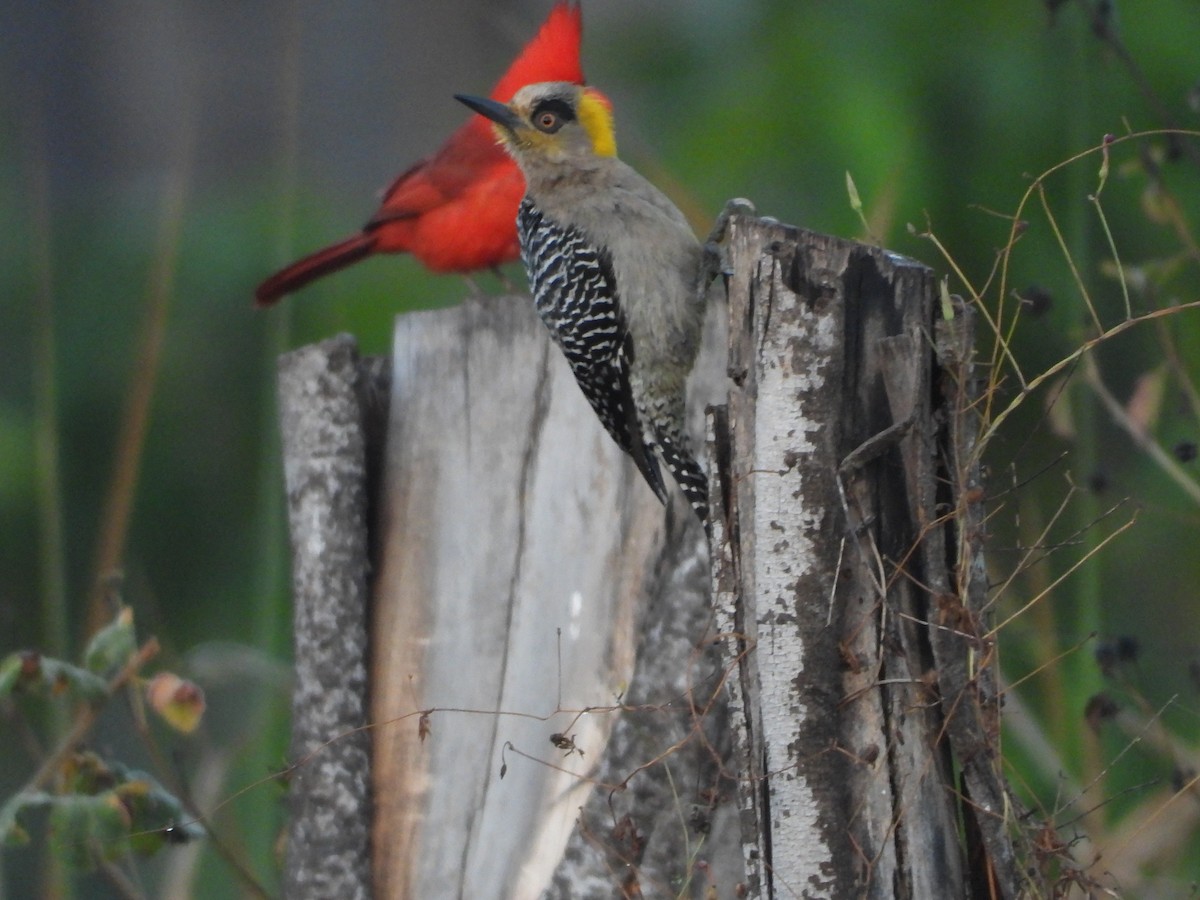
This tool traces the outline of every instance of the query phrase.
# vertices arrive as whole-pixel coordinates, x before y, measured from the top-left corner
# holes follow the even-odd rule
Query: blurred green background
[[[282,350],[348,330],[368,353],[386,353],[395,313],[454,302],[469,289],[460,277],[429,277],[411,258],[376,258],[261,313],[251,307],[253,285],[285,261],[356,230],[392,176],[437,145],[465,116],[450,94],[485,91],[545,16],[551,2],[143,3],[0,4],[0,656],[23,647],[76,658],[96,620],[88,614],[102,541],[118,538],[121,597],[134,608],[140,632],[163,641],[162,663],[194,678],[208,691],[208,718],[196,737],[162,736],[205,808],[282,766],[287,751],[288,561],[273,399],[275,358]],[[822,232],[864,237],[846,196],[845,172],[852,172],[876,237],[888,248],[951,268],[918,232],[930,227],[980,290],[1009,237],[1010,215],[1035,176],[1115,132],[1200,127],[1200,9],[1193,0],[1118,3],[1098,34],[1095,3],[856,2],[585,2],[585,71],[615,102],[621,155],[665,188],[701,224],[731,196],[749,196],[763,213]],[[996,603],[1002,619],[1035,596],[1137,508],[1136,525],[1001,632],[1004,672],[1011,682],[1039,669],[1009,706],[1018,724],[1006,743],[1032,820],[1114,836],[1195,774],[1200,636],[1197,507],[1101,410],[1074,367],[1051,416],[1043,393],[1032,397],[991,447],[989,560],[996,583],[1022,569]],[[1194,136],[1174,158],[1162,137],[1117,144],[1103,205],[1123,262],[1143,278],[1133,311],[1198,299],[1200,175]],[[1107,386],[1124,403],[1176,346],[1180,356],[1146,425],[1168,451],[1199,436],[1185,383],[1196,383],[1200,313],[1189,312],[1132,330],[1096,354]],[[1013,346],[1029,376],[1088,338],[1086,310],[1061,248],[1035,200],[1012,262],[1006,289],[1043,288],[1053,300],[1048,311],[1017,326]],[[1076,269],[1109,326],[1124,315],[1119,281],[1103,273],[1108,245],[1092,203],[1100,160],[1095,154],[1047,181],[1047,196]],[[273,890],[282,790],[265,783],[221,808],[215,822]],[[141,869],[147,896],[230,897],[244,890],[206,847],[167,851]],[[4,850],[0,897],[38,896],[53,889],[85,897],[117,896],[99,876],[54,885],[39,845]],[[1184,796],[1176,851],[1133,868],[1155,896],[1172,896],[1200,875],[1196,797]],[[1109,724],[1096,736],[1083,722],[1086,699],[1104,689],[1131,711],[1166,709],[1167,744],[1124,752],[1131,736]],[[100,751],[144,765],[118,702],[91,738]],[[0,740],[0,798],[15,792],[33,768],[23,740]],[[1093,660],[1096,645],[1126,635],[1141,649],[1106,678]],[[121,425],[137,391],[153,390],[144,436]],[[1071,477],[1079,490],[1056,526],[1040,539]],[[162,322],[161,356],[144,355],[147,322]],[[998,386],[1002,404],[1016,386],[1010,372]],[[1179,219],[1162,212],[1163,194],[1178,202]],[[120,497],[129,498],[127,534],[121,527]],[[1125,511],[1093,523],[1126,497]],[[123,466],[132,490],[113,486]],[[0,728],[18,731],[8,708]]]

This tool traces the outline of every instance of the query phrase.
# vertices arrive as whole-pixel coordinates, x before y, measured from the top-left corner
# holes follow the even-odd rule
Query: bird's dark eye
[[[532,123],[539,130],[548,134],[552,134],[558,131],[565,124],[575,118],[574,111],[568,103],[558,98],[549,98],[538,104],[532,111]]]

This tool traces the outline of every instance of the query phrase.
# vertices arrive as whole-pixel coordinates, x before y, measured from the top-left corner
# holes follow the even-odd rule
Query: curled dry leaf
[[[1166,369],[1162,365],[1139,376],[1126,406],[1126,412],[1132,425],[1140,437],[1152,430],[1159,418],[1166,384]]]
[[[205,699],[202,689],[193,682],[183,679],[171,672],[160,672],[146,685],[146,699],[150,706],[173,728],[185,734],[191,733],[198,725],[205,710]]]

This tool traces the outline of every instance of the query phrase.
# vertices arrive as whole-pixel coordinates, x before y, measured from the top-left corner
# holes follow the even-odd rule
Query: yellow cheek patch
[[[497,123],[493,123],[492,130],[497,142],[501,146],[518,152],[535,150],[547,155],[551,155],[556,148],[556,144],[552,137],[541,133],[531,128],[520,128],[516,133]]]
[[[541,158],[550,159],[561,155],[561,148],[560,143],[554,135],[548,135],[533,129],[522,128],[515,137],[510,133],[505,132],[504,138],[506,142],[522,151],[528,151],[538,154]]]
[[[577,113],[579,121],[592,142],[593,152],[599,156],[616,156],[615,133],[611,105],[607,98],[598,91],[588,88],[581,92]]]

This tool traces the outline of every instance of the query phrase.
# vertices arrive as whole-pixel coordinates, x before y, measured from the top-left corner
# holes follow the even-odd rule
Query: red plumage
[[[488,121],[474,115],[433,154],[419,161],[399,176],[385,193],[381,206],[359,234],[308,255],[267,278],[255,291],[257,305],[265,306],[327,274],[337,271],[373,254],[409,252],[433,272],[468,272],[492,267],[517,259],[519,252],[514,221],[524,189],[523,177],[515,164],[497,143]],[[559,0],[539,30],[491,91],[491,98],[505,103],[524,85],[549,81],[584,83],[580,60],[582,17],[578,4]]]

